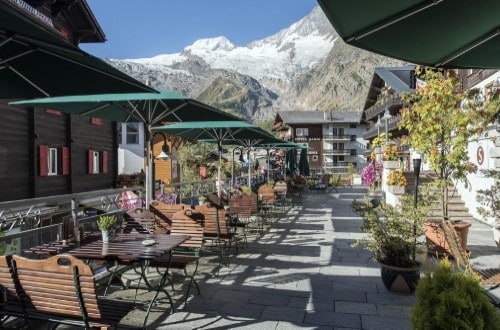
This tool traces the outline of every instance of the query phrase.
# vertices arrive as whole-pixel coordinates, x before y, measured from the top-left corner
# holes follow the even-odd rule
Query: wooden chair
[[[448,250],[454,261],[457,269],[461,271],[467,271],[476,273],[481,277],[480,284],[483,288],[485,293],[493,304],[497,307],[500,307],[500,298],[497,294],[493,294],[493,290],[494,290],[500,287],[500,268],[498,267],[493,269],[479,270],[474,269],[470,262],[470,254],[465,250],[458,234],[450,221],[444,221],[442,225],[442,230]]]
[[[248,243],[247,240],[247,230],[250,224],[258,221],[257,210],[257,195],[253,192],[249,194],[235,195],[230,199],[229,214],[229,223],[237,229],[241,229],[241,233],[235,230],[235,235],[240,236],[246,247]]]
[[[186,209],[177,212],[172,217],[172,223],[170,233],[172,235],[187,235],[191,238],[173,250],[171,257],[166,256],[153,260],[149,265],[156,267],[166,267],[166,271],[173,269],[183,270],[185,277],[189,279],[189,283],[186,290],[184,305],[185,308],[192,285],[196,287],[198,294],[200,294],[200,289],[198,284],[195,279],[195,276],[198,269],[200,253],[203,245],[203,226],[197,221],[193,219],[193,209]],[[194,264],[194,269],[188,274],[188,265]]]
[[[123,232],[129,232],[135,230],[138,232],[142,232],[146,233],[151,232],[154,230],[155,217],[154,213],[143,208],[136,208],[125,211],[127,212],[124,215],[124,223]]]
[[[9,319],[10,316],[19,317],[24,317],[24,315],[21,301],[18,297],[16,291],[16,287],[13,278],[12,269],[11,256],[0,256],[0,328],[3,328],[2,324]],[[25,318],[25,322],[29,322],[29,320]]]
[[[154,233],[169,233],[171,227],[173,215],[178,212],[185,209],[191,209],[191,206],[187,204],[175,204],[171,205],[160,201],[152,201],[150,205],[150,210],[156,215],[155,220]]]
[[[33,260],[18,256],[12,256],[12,274],[16,288],[17,296],[21,301],[23,313],[26,320],[33,319],[47,320],[51,323],[83,326],[87,329],[94,327],[104,328],[117,325],[123,317],[137,307],[136,303],[113,300],[97,297],[94,274],[90,266],[83,261],[69,255],[58,255],[47,259],[39,260]]]
[[[195,206],[195,212],[202,214],[201,220],[203,224],[204,236],[204,241],[211,241],[210,248],[214,251],[218,251],[220,254],[219,265],[218,270],[226,259],[226,265],[229,261],[229,250],[234,246],[236,253],[238,253],[238,245],[234,233],[229,230],[228,229],[225,211],[224,209],[220,209],[206,204]]]

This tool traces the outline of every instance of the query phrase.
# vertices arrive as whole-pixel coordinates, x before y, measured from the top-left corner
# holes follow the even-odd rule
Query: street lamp
[[[155,158],[160,160],[164,160],[175,157],[169,152],[169,147],[167,143],[166,136],[161,132],[155,132],[152,137],[151,142],[151,153],[153,153],[154,137],[157,135],[161,135],[163,138],[162,152],[156,157],[152,156],[152,166],[151,189],[152,193],[151,195],[154,200],[155,196]]]
[[[413,156],[413,165],[415,181],[414,202],[414,207],[415,211],[417,209],[418,195],[418,191],[419,179],[421,164],[421,156],[419,152],[418,151],[414,151]],[[416,223],[416,219],[414,222],[414,237],[415,241],[414,248],[416,245],[416,230],[417,232]],[[413,258],[415,261],[416,253],[415,248],[413,251]]]
[[[391,115],[388,108],[386,108],[383,118],[385,121],[385,143],[388,144],[388,135],[389,131],[388,128],[388,122],[392,116]]]

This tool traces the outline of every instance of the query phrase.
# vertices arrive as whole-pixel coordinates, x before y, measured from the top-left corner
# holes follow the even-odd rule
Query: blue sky
[[[309,13],[316,4],[317,0],[86,0],[106,35],[107,41],[102,44],[80,44],[81,48],[98,57],[119,59],[151,57],[159,54],[180,52],[183,48],[202,38],[224,36],[237,45],[241,46],[275,33],[297,21]]]

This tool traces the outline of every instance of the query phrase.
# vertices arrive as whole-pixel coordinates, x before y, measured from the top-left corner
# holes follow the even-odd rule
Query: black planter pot
[[[391,291],[396,293],[405,294],[413,294],[420,278],[420,269],[418,266],[406,268],[390,266],[379,262],[381,269],[381,275],[382,281],[386,288]]]

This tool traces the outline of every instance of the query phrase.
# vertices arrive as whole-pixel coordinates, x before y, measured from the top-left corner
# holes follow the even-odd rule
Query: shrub
[[[496,313],[495,309],[484,293],[480,285],[477,276],[468,272],[455,271],[448,260],[444,259],[440,262],[437,270],[433,273],[429,272],[420,281],[416,290],[416,302],[411,311],[411,320],[415,330],[426,329],[473,329],[477,330],[500,329],[500,315]]]

